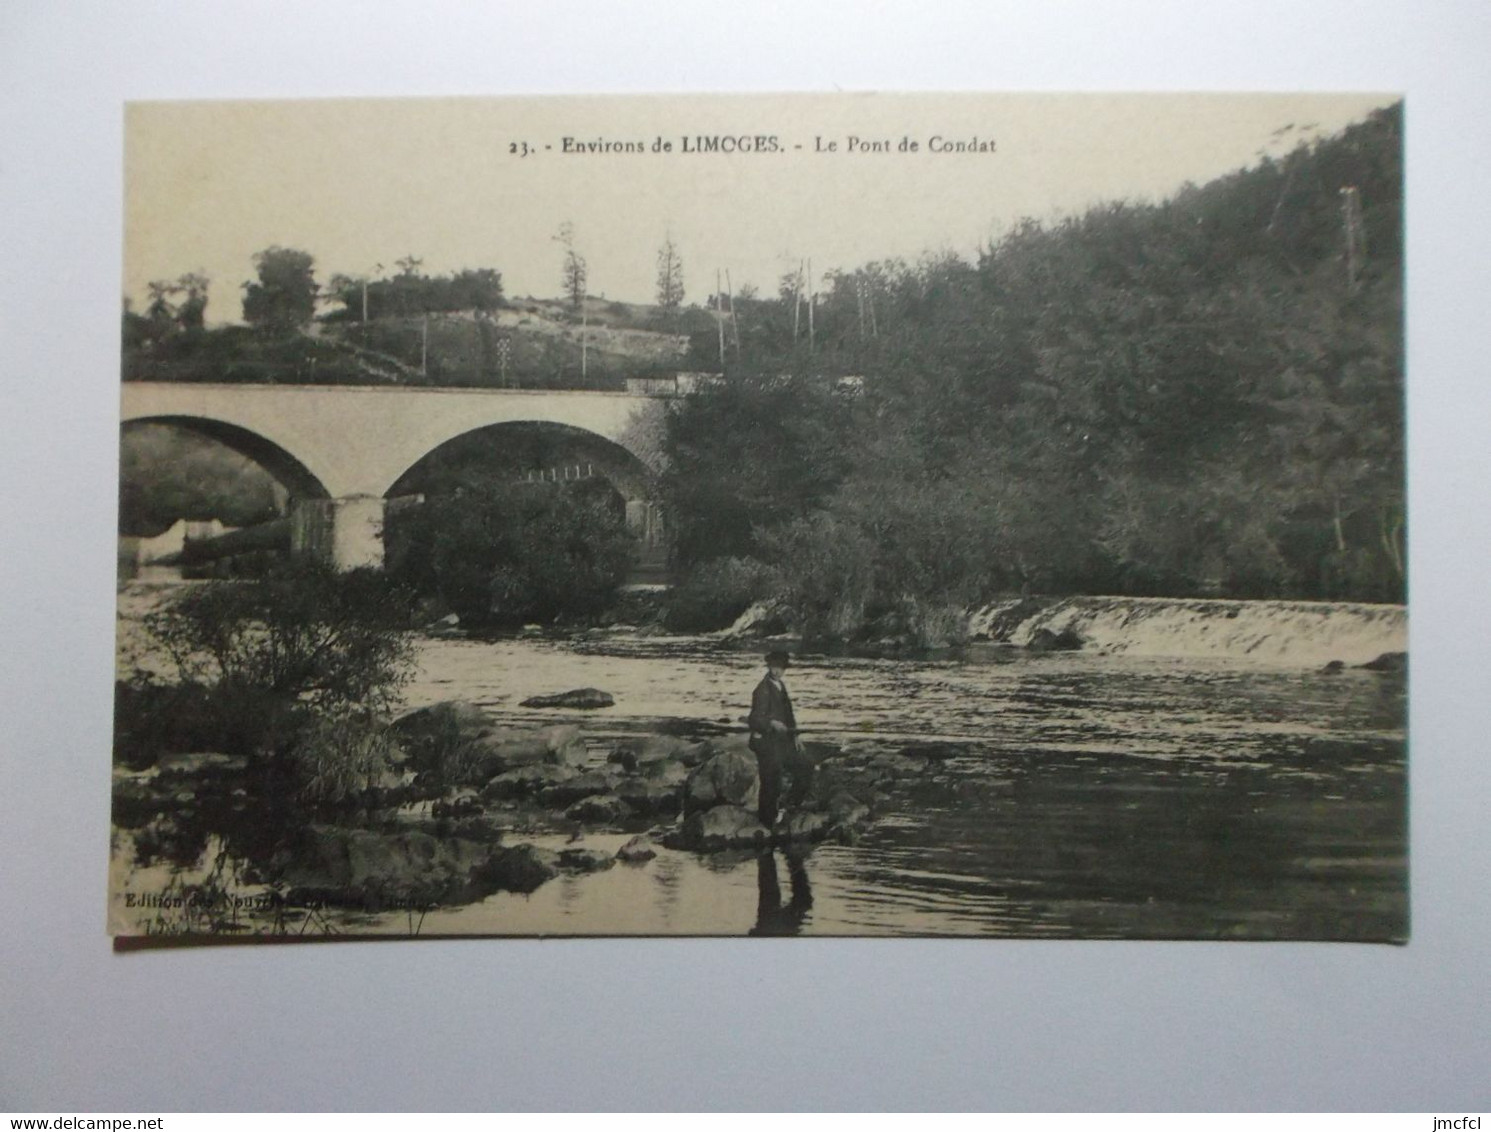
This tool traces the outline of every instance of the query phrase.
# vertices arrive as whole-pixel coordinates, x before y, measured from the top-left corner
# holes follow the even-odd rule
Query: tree
[[[463,477],[470,486],[459,493],[440,496],[396,522],[394,544],[401,548],[390,565],[393,575],[425,588],[433,587],[466,625],[509,625],[551,620],[562,615],[592,615],[610,604],[627,576],[634,544],[620,516],[602,499],[582,489],[547,485],[515,486],[508,478],[476,476]]]
[[[740,373],[727,381],[710,384],[673,403],[668,414],[663,448],[669,467],[662,480],[679,564],[688,566],[718,556],[753,556],[759,552],[757,530],[811,514],[841,482],[851,458],[852,407],[818,378]]]
[[[246,321],[257,329],[289,334],[307,325],[314,315],[318,286],[313,276],[314,260],[310,254],[299,250],[273,246],[254,255],[259,281],[244,283],[243,313]]]
[[[176,309],[176,320],[184,331],[199,331],[203,329],[208,296],[209,279],[202,273],[187,273],[177,280],[178,286],[186,295]]]
[[[564,293],[574,308],[580,308],[587,294],[587,267],[585,259],[575,248],[573,224],[565,221],[554,238],[564,246],[565,250],[562,265],[561,285]]]
[[[322,567],[296,564],[269,578],[248,582],[219,582],[188,589],[145,620],[147,630],[161,642],[178,667],[183,683],[205,683],[227,694],[263,694],[287,707],[299,704],[327,711],[354,708],[387,712],[396,704],[399,688],[413,675],[413,642],[408,633],[411,597],[378,572],[363,569],[339,574]]]
[[[658,252],[657,261],[657,304],[665,313],[676,313],[682,305],[684,293],[681,259],[670,235]]]

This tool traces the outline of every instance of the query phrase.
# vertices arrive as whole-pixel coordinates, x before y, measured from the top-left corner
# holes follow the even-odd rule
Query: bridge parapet
[[[301,506],[298,549],[346,566],[382,563],[381,531],[384,497],[405,472],[440,446],[473,430],[508,424],[555,424],[598,436],[624,450],[643,467],[654,468],[655,454],[644,441],[653,434],[663,406],[656,394],[632,392],[559,391],[378,386],[324,386],[149,382],[126,382],[121,389],[122,420],[173,423],[207,433],[252,456],[285,481]],[[312,499],[329,505],[305,506]]]

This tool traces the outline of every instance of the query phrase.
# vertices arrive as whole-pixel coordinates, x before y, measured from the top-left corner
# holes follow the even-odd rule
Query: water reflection
[[[788,865],[790,898],[783,903],[776,862],[776,853],[767,850],[757,856],[758,901],[756,923],[748,934],[752,936],[787,936],[800,934],[805,920],[813,905],[813,896],[805,865],[805,856],[802,850],[790,849],[783,853]]]
[[[875,819],[854,845],[820,844],[810,857],[745,852],[698,855],[664,848],[653,861],[553,881],[529,895],[505,893],[429,913],[422,934],[918,934],[1157,938],[1403,939],[1407,929],[1405,684],[1402,676],[1355,672],[1328,675],[1247,665],[1074,654],[989,663],[804,657],[792,670],[800,722],[821,747],[824,796],[842,790],[875,809]],[[635,638],[591,641],[426,641],[410,707],[448,698],[480,702],[505,725],[573,722],[582,728],[598,766],[616,737],[641,732],[700,733],[737,727],[757,675],[758,656],[705,642]],[[232,858],[264,859],[283,834],[250,804],[263,784],[244,782],[244,795],[200,796],[161,823],[116,804],[116,825],[134,839],[117,860],[136,874],[120,886],[156,891],[171,872],[205,884],[219,837]],[[526,697],[587,685],[615,694],[616,707],[589,714],[524,709]],[[405,915],[355,921],[336,911],[339,929],[407,931]],[[588,833],[585,847],[611,855],[639,828]],[[564,849],[566,830],[515,832],[518,839]]]

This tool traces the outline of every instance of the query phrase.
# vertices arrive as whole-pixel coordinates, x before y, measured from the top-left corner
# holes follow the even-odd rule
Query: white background
[[[1275,1108],[1468,1110],[1487,1107],[1491,996],[1486,667],[1487,460],[1491,378],[1486,365],[1489,9],[1482,3],[1214,2],[689,4],[70,4],[14,0],[0,7],[0,844],[0,1110],[586,1108]],[[959,941],[465,941],[205,949],[114,955],[104,934],[112,660],[122,101],[149,98],[730,90],[1307,89],[1405,90],[1408,122],[1413,942],[1405,947]]]

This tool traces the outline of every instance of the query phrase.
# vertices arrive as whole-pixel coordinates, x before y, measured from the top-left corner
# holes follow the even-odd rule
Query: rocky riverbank
[[[498,726],[479,706],[445,701],[410,713],[394,723],[399,758],[374,783],[337,811],[308,811],[283,799],[276,808],[273,771],[249,758],[211,753],[164,757],[150,767],[115,769],[114,819],[116,827],[134,835],[137,858],[193,856],[214,836],[238,859],[242,878],[275,909],[333,906],[370,912],[464,904],[498,891],[529,893],[561,875],[605,870],[619,862],[644,868],[659,846],[702,853],[853,839],[871,818],[876,785],[925,761],[908,755],[904,767],[824,746],[813,751],[821,769],[813,796],[769,830],[757,820],[757,764],[741,734],[692,741],[654,733],[592,746],[574,724],[525,729]],[[594,851],[586,839],[599,833],[631,835],[617,852]],[[563,849],[540,847],[558,834],[568,835]]]

